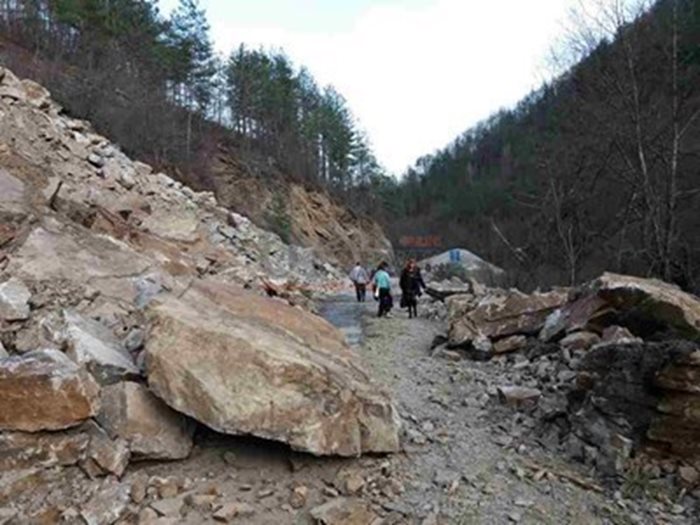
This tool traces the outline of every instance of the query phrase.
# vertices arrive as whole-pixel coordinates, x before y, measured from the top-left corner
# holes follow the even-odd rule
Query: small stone
[[[357,473],[353,473],[345,479],[345,489],[347,493],[351,495],[355,495],[359,493],[365,485],[365,481],[363,477]]]
[[[245,517],[249,517],[255,514],[254,508],[250,504],[239,502],[229,502],[224,504],[214,512],[213,517],[215,520],[227,523],[238,517],[244,518]]]
[[[541,397],[541,390],[534,388],[523,387],[517,386],[503,386],[498,388],[498,395],[502,403],[514,406],[519,406],[528,403],[536,402]]]
[[[257,494],[257,498],[259,499],[263,499],[271,496],[275,493],[274,489],[262,489],[264,490],[260,490]]]
[[[700,480],[700,474],[697,469],[691,466],[681,466],[678,470],[679,477],[685,486],[695,486]]]
[[[514,523],[519,523],[522,519],[522,515],[516,512],[512,512],[508,514],[508,520]]]
[[[178,495],[180,490],[179,485],[174,478],[159,478],[157,477],[152,479],[150,485],[155,486],[157,490],[158,494],[161,499],[168,499],[173,498]]]
[[[520,335],[508,337],[496,341],[493,345],[493,354],[503,354],[517,351],[523,348],[527,345],[527,337]]]
[[[176,517],[180,516],[184,506],[184,502],[183,498],[174,497],[170,498],[164,499],[151,503],[150,507],[154,509],[160,516],[169,517]]]
[[[305,486],[298,486],[293,489],[289,499],[289,505],[294,509],[298,509],[302,508],[306,505],[309,489]]]
[[[219,496],[208,494],[189,494],[185,499],[185,503],[190,506],[196,509],[201,510],[211,510],[214,506]]]
[[[144,476],[139,476],[133,479],[131,487],[130,496],[133,503],[139,504],[145,500],[147,492],[148,486],[148,479]]]
[[[127,172],[121,172],[119,175],[117,180],[125,189],[130,190],[135,186],[136,182],[133,176]]]
[[[100,168],[104,166],[104,159],[99,155],[95,153],[92,153],[88,156],[87,161],[95,167]]]
[[[431,433],[435,431],[435,427],[433,423],[430,421],[426,421],[421,425],[421,430],[425,433]]]
[[[159,516],[157,512],[151,508],[147,507],[139,512],[138,517],[138,525],[151,525],[156,522]]]

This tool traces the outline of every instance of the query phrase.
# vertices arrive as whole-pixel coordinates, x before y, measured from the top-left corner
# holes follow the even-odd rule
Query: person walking
[[[370,280],[367,270],[358,261],[351,271],[349,276],[354,285],[358,302],[365,302],[366,296],[366,287]]]
[[[402,292],[401,303],[401,307],[408,308],[409,318],[417,317],[417,301],[420,296],[425,286],[420,270],[414,259],[409,259],[400,276],[400,287]]]
[[[393,306],[393,299],[391,293],[391,280],[388,271],[388,263],[382,262],[374,275],[373,281],[373,285],[375,293],[375,298],[379,300],[378,313],[378,317],[388,316]]]

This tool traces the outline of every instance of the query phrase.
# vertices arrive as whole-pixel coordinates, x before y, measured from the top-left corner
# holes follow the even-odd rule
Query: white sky
[[[283,48],[297,66],[306,65],[321,85],[331,83],[343,94],[362,127],[367,130],[379,161],[398,176],[420,156],[442,147],[468,128],[503,107],[511,106],[542,82],[546,75],[544,64],[550,48],[561,31],[571,0],[200,0],[208,15],[216,48],[226,55],[243,41],[246,45]],[[160,0],[163,11],[167,13],[178,0]]]

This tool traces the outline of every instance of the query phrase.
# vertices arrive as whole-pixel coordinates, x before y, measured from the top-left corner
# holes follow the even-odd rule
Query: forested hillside
[[[385,179],[365,136],[342,97],[332,86],[320,87],[307,69],[297,67],[283,52],[240,47],[221,57],[213,51],[206,14],[195,0],[181,0],[178,8],[167,17],[161,15],[154,0],[1,0],[0,5],[0,63],[47,86],[72,115],[91,120],[101,132],[113,138],[129,154],[177,174],[183,181],[201,189],[218,190],[211,161],[222,151],[235,152],[246,177],[292,180],[312,189],[328,191],[338,199],[369,208],[372,187]]]
[[[503,111],[461,135],[444,149],[419,159],[389,200],[395,220],[388,223],[395,239],[407,234],[441,235],[446,245],[461,245],[514,272],[521,285],[580,282],[606,269],[661,277],[697,291],[700,286],[700,44],[700,0],[663,0],[643,11],[624,11],[618,2],[594,18],[580,18],[563,51],[574,64],[564,74],[522,100],[515,109]]]

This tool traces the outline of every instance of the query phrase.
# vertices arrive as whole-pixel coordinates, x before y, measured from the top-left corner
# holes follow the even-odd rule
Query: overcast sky
[[[504,106],[511,106],[543,81],[546,74],[545,59],[562,26],[571,0],[200,0],[208,15],[216,48],[226,54],[242,42],[252,46],[283,48],[297,65],[306,65],[321,84],[333,84],[345,97],[361,125],[368,133],[380,162],[398,176],[420,156],[444,146],[460,133]],[[160,0],[163,12],[168,13],[178,0]]]

